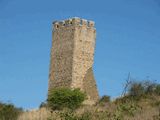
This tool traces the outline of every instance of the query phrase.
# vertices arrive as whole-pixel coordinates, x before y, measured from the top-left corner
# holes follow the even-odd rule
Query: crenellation
[[[94,27],[95,24],[94,21],[88,21],[88,27]]]
[[[72,24],[72,19],[67,19],[69,20],[65,20],[66,27],[67,26],[71,26]]]
[[[56,21],[53,23],[54,29],[58,29],[59,27],[59,23]]]
[[[84,19],[81,19],[81,25],[84,26],[88,26],[88,21]]]
[[[65,25],[65,21],[60,21],[59,23],[60,27],[64,27]]]
[[[72,22],[74,26],[79,26],[81,21],[81,19],[77,17],[73,18],[72,17]]]
[[[94,28],[95,23],[92,21],[87,21],[86,19],[82,19],[75,17],[76,18],[66,19],[68,20],[64,20],[57,22],[59,21],[55,21],[54,20],[53,25],[55,29],[55,30],[66,26],[76,26],[74,27],[79,26],[86,26],[86,28]]]

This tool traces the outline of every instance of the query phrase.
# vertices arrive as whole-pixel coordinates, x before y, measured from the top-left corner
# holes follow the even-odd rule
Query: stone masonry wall
[[[53,88],[61,86],[70,86],[72,78],[72,64],[73,58],[74,36],[74,27],[72,26],[67,25],[67,21],[64,23],[59,23],[58,26],[55,22],[54,26],[53,35],[52,43],[50,67],[49,80],[50,78],[49,84],[49,88]],[[65,26],[62,25],[65,24]]]

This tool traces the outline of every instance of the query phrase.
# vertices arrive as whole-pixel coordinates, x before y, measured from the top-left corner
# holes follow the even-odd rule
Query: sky
[[[111,96],[113,98],[120,96],[122,92],[129,72],[131,73],[131,79],[141,80],[148,79],[156,81],[160,83],[160,0],[78,0],[80,1],[74,0],[0,0],[0,101],[14,104],[18,107],[22,107],[25,109],[29,109],[38,108],[41,102],[45,101],[47,97],[49,68],[52,32],[52,22],[56,20],[61,20],[74,17],[78,17],[95,21],[97,33],[94,63],[94,74],[100,96],[107,95]]]

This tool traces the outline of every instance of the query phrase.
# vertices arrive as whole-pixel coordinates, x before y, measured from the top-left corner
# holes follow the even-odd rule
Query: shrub
[[[10,104],[0,103],[0,120],[17,120],[18,116],[22,111],[22,109],[18,108],[17,109],[14,105]]]
[[[160,84],[157,84],[155,90],[155,94],[160,95]]]
[[[124,116],[122,115],[121,111],[120,111],[117,109],[115,110],[111,112],[112,111],[106,111],[108,110],[104,111],[96,112],[93,114],[94,120],[124,120]]]
[[[47,103],[46,102],[42,102],[39,107],[40,108],[47,108]]]
[[[77,119],[80,120],[92,120],[92,116],[90,112],[85,112]]]
[[[145,89],[143,85],[143,83],[139,82],[133,82],[130,86],[128,92],[128,94],[135,97],[135,98],[139,98],[140,97],[145,93]]]
[[[110,96],[104,95],[104,97],[103,95],[99,101],[101,104],[101,102],[105,103],[110,102]]]
[[[132,102],[129,103],[121,104],[120,104],[117,109],[121,112],[126,115],[133,116],[134,116],[135,113],[139,110],[139,106]]]
[[[79,115],[78,115],[74,113],[72,112],[74,111],[68,111],[64,112],[60,112],[60,118],[63,120],[91,120],[91,113],[89,112],[84,112],[83,114]]]
[[[154,94],[157,84],[158,83],[155,83],[151,81],[146,81],[143,83],[142,84],[144,87],[145,93],[148,94]]]
[[[87,111],[83,112],[82,114],[78,114],[75,112],[69,109],[66,110],[61,111],[57,111],[56,114],[57,117],[55,117],[55,115],[50,116],[47,120],[58,120],[56,119],[65,120],[92,120],[92,117],[91,112]]]
[[[60,112],[59,114],[61,119],[64,120],[77,120],[78,119],[76,115],[71,111],[66,111],[64,112]]]
[[[132,81],[130,85],[128,87],[128,95],[133,97],[136,98],[141,98],[139,97],[155,94],[160,95],[160,84],[150,81],[142,81],[140,82]]]
[[[105,104],[110,102],[110,96],[105,95],[103,96],[102,96],[98,103],[99,105],[104,106]]]
[[[48,100],[47,101],[49,106],[52,110],[56,110],[56,109],[60,110],[65,108],[74,109],[78,108],[82,103],[85,99],[86,95],[82,92],[81,93],[80,89],[72,89],[74,90],[67,88],[58,88],[56,89],[52,89],[54,90],[50,91],[50,93],[48,97]]]

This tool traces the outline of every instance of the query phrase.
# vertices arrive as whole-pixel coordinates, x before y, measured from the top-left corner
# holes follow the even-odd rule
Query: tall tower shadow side
[[[51,58],[50,63],[49,84],[49,91],[54,88],[60,87],[79,88],[83,91],[86,92],[88,99],[86,102],[88,104],[94,104],[99,98],[99,97],[92,69],[94,56],[95,43],[96,35],[96,31],[94,27],[94,22],[78,18],[72,18],[67,20],[61,21],[57,21],[53,22],[54,29],[53,30],[52,35],[52,39]]]

